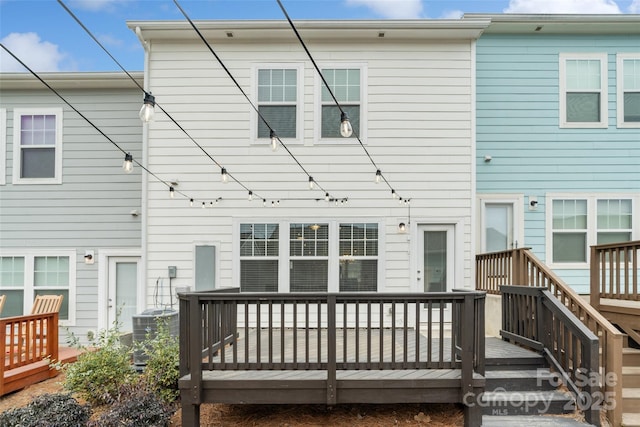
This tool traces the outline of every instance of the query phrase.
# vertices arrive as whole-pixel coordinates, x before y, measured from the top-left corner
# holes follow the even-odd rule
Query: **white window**
[[[64,296],[59,318],[62,324],[73,325],[75,320],[75,252],[67,252],[61,253],[27,253],[5,254],[0,255],[0,293],[7,295],[7,299],[2,313],[2,317],[20,315],[30,313],[35,296],[49,294]]]
[[[575,128],[606,128],[608,124],[607,95],[607,54],[584,54],[560,54],[560,62],[559,66],[560,76],[560,127]]]
[[[302,125],[303,115],[302,90],[298,87],[303,81],[302,66],[298,64],[267,64],[256,67],[256,95],[257,107],[260,114],[281,140],[302,140]],[[270,129],[258,115],[254,113],[255,125],[254,135],[260,140],[270,141]]]
[[[7,132],[6,123],[6,109],[0,107],[0,185],[6,185],[6,136]]]
[[[239,262],[236,266],[239,270],[238,279],[241,291],[277,292],[355,292],[359,291],[374,292],[380,288],[381,266],[379,251],[380,243],[378,222],[344,222],[335,220],[320,222],[298,221],[260,224],[252,223],[239,223]]]
[[[547,211],[548,234],[551,238],[551,245],[547,245],[547,258],[553,267],[584,267],[589,261],[589,247],[598,244],[613,243],[634,240],[640,233],[640,221],[634,229],[634,206],[638,201],[638,196],[604,195],[556,195],[552,195],[546,205],[551,207]]]
[[[62,109],[15,109],[13,124],[14,129],[13,144],[13,184],[20,184],[36,183],[41,184],[60,184],[62,180]]]
[[[352,138],[358,136],[366,140],[365,130],[366,114],[364,107],[366,94],[364,90],[366,78],[366,67],[362,65],[342,65],[336,66],[327,65],[321,69],[324,78],[343,110],[349,117],[353,130]],[[340,134],[340,128],[341,112],[323,81],[318,76],[317,81],[317,89],[316,93],[320,93],[318,111],[319,116],[317,129],[319,133],[319,140],[338,142],[344,139]]]
[[[640,54],[617,54],[617,126],[623,128],[636,128],[640,127]]]

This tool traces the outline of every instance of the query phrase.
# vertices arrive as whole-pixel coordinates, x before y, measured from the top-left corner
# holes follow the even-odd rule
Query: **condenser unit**
[[[133,330],[133,343],[136,344],[143,342],[147,337],[154,338],[158,328],[158,322],[162,321],[166,322],[169,334],[174,337],[178,337],[179,325],[178,311],[171,309],[147,309],[141,313],[132,316]],[[145,366],[148,357],[142,350],[135,350],[133,354],[134,365],[140,367]]]

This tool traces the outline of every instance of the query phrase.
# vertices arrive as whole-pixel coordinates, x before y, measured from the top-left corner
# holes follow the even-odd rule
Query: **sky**
[[[0,42],[36,72],[75,71],[121,71],[118,66],[90,37],[56,0],[0,0]],[[640,14],[640,0],[281,0],[292,20],[316,19],[458,19],[465,13],[531,13]],[[144,55],[138,39],[126,25],[126,20],[183,20],[184,18],[172,0],[62,0],[65,4],[120,63],[128,71],[142,71]],[[192,20],[241,19],[285,19],[276,0],[177,0]],[[0,48],[0,72],[20,72],[27,71]]]

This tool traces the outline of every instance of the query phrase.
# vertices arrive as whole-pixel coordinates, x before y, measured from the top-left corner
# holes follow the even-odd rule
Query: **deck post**
[[[461,395],[464,396],[465,408],[464,410],[465,426],[479,426],[482,422],[482,413],[481,409],[477,403],[478,401],[473,384],[474,353],[475,341],[474,336],[475,326],[475,295],[470,293],[464,296],[463,303],[460,328],[461,328],[461,341],[460,345],[461,349]],[[472,399],[465,398],[473,395]],[[472,402],[468,405],[466,402]]]
[[[599,273],[600,265],[599,254],[595,246],[591,246],[590,263],[590,304],[597,310],[599,310],[600,302],[600,293],[601,291],[600,286]]]
[[[334,405],[337,403],[336,388],[336,294],[329,294],[327,297],[327,405]],[[346,311],[346,303],[344,308]]]
[[[200,427],[200,406],[202,399],[202,330],[203,308],[200,303],[198,294],[193,294],[188,296],[188,321],[187,330],[189,349],[188,348],[189,358],[190,386],[181,393],[182,409],[182,425],[187,426]]]

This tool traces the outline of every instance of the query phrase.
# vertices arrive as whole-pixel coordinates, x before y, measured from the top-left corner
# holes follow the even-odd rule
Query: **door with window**
[[[499,199],[481,199],[480,203],[481,209],[480,221],[481,239],[481,243],[480,252],[484,253],[501,251],[514,249],[522,246],[522,239],[520,236],[520,214],[518,210],[521,202],[517,199],[501,198]]]
[[[140,257],[109,257],[108,266],[108,290],[107,307],[108,327],[111,327],[116,319],[120,322],[120,330],[124,332],[132,331],[132,316],[138,313],[138,307],[139,303],[138,292],[140,281]]]
[[[420,291],[429,292],[447,292],[453,289],[455,281],[455,274],[454,225],[420,225],[418,232],[418,265],[417,278]],[[448,303],[443,309],[441,318],[439,308],[434,308],[433,317],[434,321],[451,321],[451,310]]]

